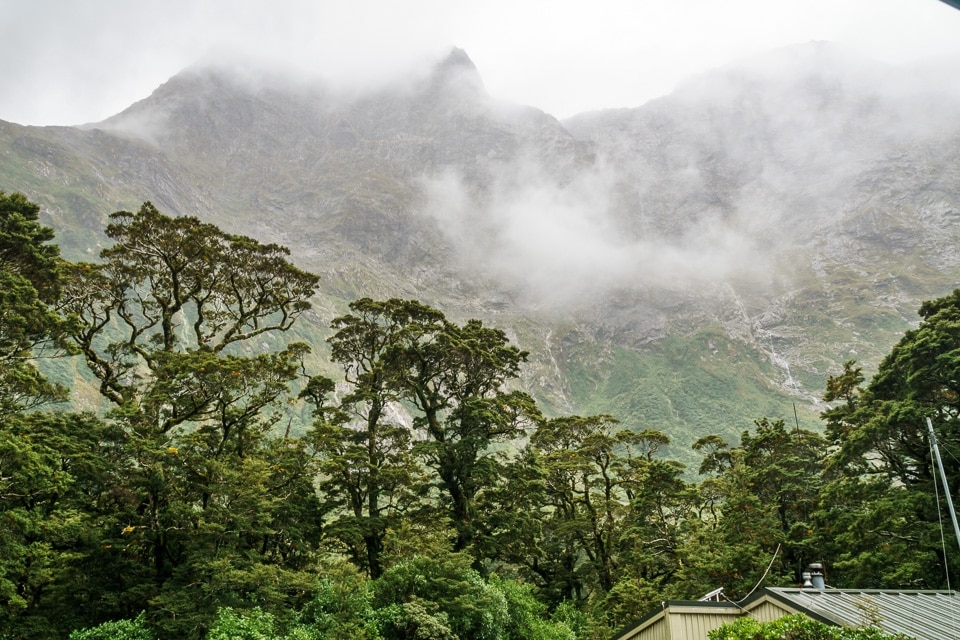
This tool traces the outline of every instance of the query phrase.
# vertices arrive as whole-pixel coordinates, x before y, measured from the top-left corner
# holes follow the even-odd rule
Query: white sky
[[[590,109],[637,106],[670,90],[686,77],[748,55],[799,42],[825,40],[846,45],[863,54],[887,62],[910,62],[928,57],[960,53],[960,11],[934,0],[519,0],[0,0],[0,120],[36,125],[73,124],[102,120],[144,97],[177,72],[214,51],[239,49],[335,79],[367,82],[388,76],[455,45],[464,49],[478,67],[489,93],[496,98],[535,106],[561,118]]]

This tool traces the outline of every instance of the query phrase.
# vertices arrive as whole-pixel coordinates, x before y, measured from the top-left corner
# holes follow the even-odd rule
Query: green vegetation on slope
[[[793,400],[785,391],[772,389],[763,382],[783,376],[765,356],[735,343],[718,330],[705,329],[691,336],[670,336],[641,352],[615,347],[593,358],[586,354],[572,353],[567,364],[574,403],[588,413],[600,412],[614,415],[627,427],[637,431],[653,428],[669,434],[673,444],[672,455],[691,462],[690,445],[705,433],[716,433],[732,439],[759,417],[768,416],[793,421]],[[806,408],[803,416],[805,428],[811,428],[811,415]]]
[[[580,368],[579,383],[622,403],[612,408],[640,414],[637,427],[621,424],[601,405],[596,415],[544,417],[531,397],[517,388],[525,354],[504,333],[477,320],[453,323],[439,311],[412,300],[356,300],[331,324],[336,380],[308,371],[308,345],[288,340],[308,306],[316,278],[287,263],[285,249],[225,233],[194,218],[168,218],[151,206],[114,215],[106,234],[116,241],[97,264],[65,263],[24,197],[0,194],[0,275],[8,284],[0,325],[0,586],[0,624],[7,638],[226,638],[526,638],[598,640],[666,598],[691,598],[722,585],[731,599],[743,596],[759,582],[795,584],[807,563],[826,559],[834,586],[939,588],[960,570],[956,557],[941,558],[935,481],[923,419],[932,416],[944,448],[957,447],[960,421],[960,292],[923,304],[919,327],[904,334],[868,385],[853,361],[827,382],[826,434],[767,417],[740,431],[738,444],[706,430],[697,432],[698,478],[665,454],[670,437],[642,419],[666,410],[692,429],[708,420],[708,410],[684,397],[683,388],[700,384],[731,412],[759,394],[724,375],[730,364],[759,371],[766,360],[735,360],[736,347],[718,329],[664,342],[662,352],[642,357],[626,349],[600,352],[595,368]],[[29,356],[51,344],[67,349],[79,349],[111,410],[101,414],[51,410],[61,391],[32,368]],[[278,428],[289,405],[309,406],[311,423],[300,433]],[[640,397],[620,373],[648,380],[660,393]],[[960,477],[957,460],[946,460],[951,485]],[[593,347],[569,338],[566,351]]]

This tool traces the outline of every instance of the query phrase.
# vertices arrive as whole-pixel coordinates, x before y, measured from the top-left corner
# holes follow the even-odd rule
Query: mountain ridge
[[[118,115],[82,128],[39,128],[0,123],[0,189],[22,191],[39,203],[70,257],[92,259],[103,242],[99,229],[108,213],[150,200],[167,213],[197,216],[231,231],[290,246],[296,263],[323,276],[314,336],[323,336],[324,320],[355,297],[415,297],[458,318],[477,316],[503,327],[532,356],[523,381],[551,412],[611,412],[632,428],[658,428],[675,436],[679,449],[710,431],[732,436],[760,416],[791,417],[795,401],[806,426],[813,422],[826,377],[852,356],[873,364],[913,321],[920,302],[954,288],[960,269],[956,159],[960,129],[948,117],[956,102],[924,106],[921,123],[911,120],[913,102],[896,81],[879,87],[847,80],[830,47],[816,46],[810,71],[817,82],[740,69],[737,81],[725,70],[638,108],[582,114],[562,122],[535,108],[498,102],[489,96],[469,56],[457,49],[417,83],[367,94],[340,95],[318,84],[293,85],[288,79],[237,78],[212,69],[188,69]]]

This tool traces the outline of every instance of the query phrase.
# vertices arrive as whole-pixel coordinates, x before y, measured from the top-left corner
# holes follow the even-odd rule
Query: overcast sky
[[[72,124],[98,121],[149,95],[156,87],[187,66],[217,51],[237,50],[319,74],[337,82],[371,82],[399,73],[453,46],[463,47],[479,69],[489,93],[495,98],[536,106],[560,118],[591,109],[637,106],[669,91],[687,76],[777,47],[814,40],[837,42],[881,61],[907,63],[927,57],[960,54],[960,12],[936,0],[351,0],[159,0],[0,0],[0,119],[29,125]]]

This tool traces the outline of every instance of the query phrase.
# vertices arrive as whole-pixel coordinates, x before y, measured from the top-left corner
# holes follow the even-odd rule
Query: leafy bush
[[[575,635],[568,625],[558,620],[548,620],[546,614],[546,606],[535,598],[528,584],[523,584],[510,580],[492,578],[489,585],[500,591],[506,600],[509,617],[504,638],[511,640],[575,640]]]
[[[377,608],[383,636],[389,640],[404,640],[408,638],[440,639],[448,636],[481,640],[493,640],[505,637],[509,616],[506,599],[500,591],[485,582],[481,576],[471,568],[472,559],[467,553],[449,553],[437,557],[415,556],[388,569],[374,584],[374,604]]]
[[[143,612],[132,620],[123,620],[106,622],[95,627],[81,630],[76,630],[70,633],[69,640],[154,640],[154,634],[146,625]]]
[[[220,608],[217,617],[207,636],[207,640],[279,640],[275,631],[274,616],[258,607],[238,613],[231,608]]]
[[[291,638],[299,639],[298,634],[312,633],[317,637],[326,639],[373,640],[380,640],[371,600],[372,596],[370,582],[351,565],[343,564],[332,567],[329,571],[328,575],[320,580],[312,599],[301,611],[299,619],[300,626],[291,632]]]
[[[783,617],[773,622],[762,623],[747,617],[738,618],[735,622],[726,624],[708,633],[709,640],[913,640],[901,634],[887,634],[875,628],[849,628],[832,626],[812,620],[801,614]]]

